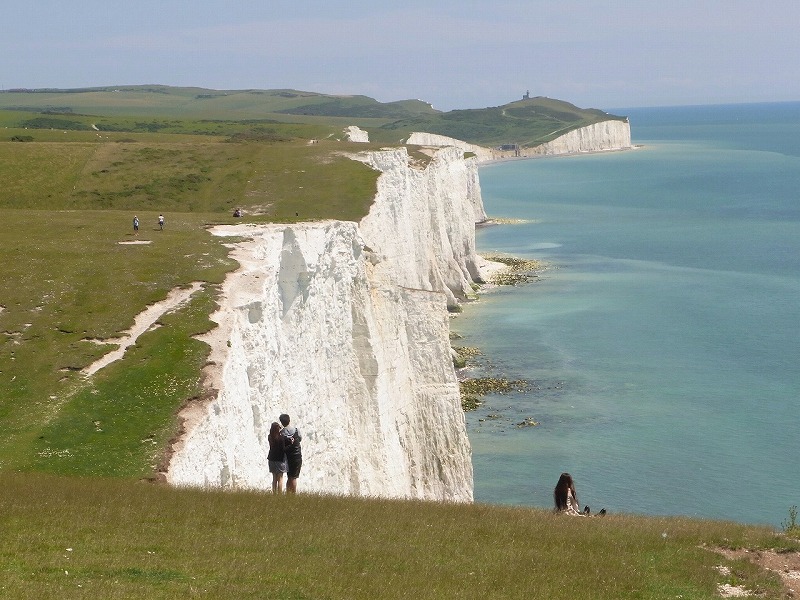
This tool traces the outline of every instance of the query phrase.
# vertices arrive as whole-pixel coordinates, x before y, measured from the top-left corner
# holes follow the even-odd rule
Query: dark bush
[[[72,120],[50,117],[38,117],[26,120],[20,126],[31,129],[50,129],[73,130],[90,130],[89,126],[81,122]]]

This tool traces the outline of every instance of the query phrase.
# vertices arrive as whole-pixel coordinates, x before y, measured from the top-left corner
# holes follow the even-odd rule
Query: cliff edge
[[[183,411],[184,433],[175,445],[166,476],[175,485],[269,489],[272,481],[267,466],[269,427],[281,412],[288,412],[304,436],[300,491],[340,494],[456,501],[472,501],[473,485],[470,447],[450,352],[448,308],[463,299],[480,276],[474,244],[475,222],[485,220],[477,174],[477,160],[452,147],[438,150],[425,168],[413,167],[405,148],[363,153],[356,157],[381,172],[374,204],[361,223],[333,221],[292,225],[230,226],[215,228],[213,234],[246,239],[232,243],[232,255],[242,266],[225,281],[219,310],[211,317],[219,326],[204,338],[213,348],[206,374],[212,399],[191,405]]]

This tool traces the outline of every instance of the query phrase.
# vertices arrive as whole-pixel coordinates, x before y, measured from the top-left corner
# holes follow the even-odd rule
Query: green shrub
[[[25,128],[34,129],[49,129],[72,130],[89,130],[90,127],[79,121],[53,117],[36,117],[22,122],[21,126]]]
[[[797,523],[798,509],[797,505],[793,505],[789,508],[788,515],[788,519],[783,521],[782,524],[783,529],[786,534],[800,539],[800,524]]]

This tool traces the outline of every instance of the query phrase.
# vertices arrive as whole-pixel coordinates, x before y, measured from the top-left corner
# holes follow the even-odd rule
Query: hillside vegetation
[[[779,579],[745,560],[724,559],[707,547],[797,550],[798,541],[769,529],[729,523],[614,515],[594,519],[562,518],[544,510],[324,497],[174,489],[155,484],[171,440],[181,430],[176,415],[182,405],[205,394],[201,374],[209,349],[194,336],[210,330],[221,281],[236,265],[224,244],[206,231],[215,223],[341,219],[358,220],[367,213],[376,189],[377,173],[346,155],[388,143],[354,144],[343,140],[342,127],[354,123],[374,127],[391,141],[413,123],[447,123],[497,136],[534,136],[530,127],[506,128],[511,121],[547,123],[544,130],[577,119],[560,104],[541,110],[533,100],[478,112],[439,113],[416,100],[382,105],[363,97],[339,98],[288,91],[228,93],[207,90],[139,87],[65,92],[1,93],[0,128],[0,555],[0,598],[439,598],[499,596],[506,598],[715,598],[718,584],[742,585],[766,598],[782,598]],[[189,301],[160,317],[121,358],[88,377],[82,371],[115,347],[138,314],[173,290],[197,282],[202,286]],[[141,219],[139,232],[132,231],[133,214]],[[156,223],[159,213],[167,219],[163,232]],[[242,220],[232,217],[234,207],[244,211]]]
[[[225,91],[159,86],[124,86],[68,90],[8,91],[0,94],[0,108],[51,113],[66,122],[75,122],[68,115],[90,114],[108,118],[125,116],[150,117],[136,125],[176,132],[166,117],[203,120],[207,132],[224,131],[226,121],[260,121],[263,127],[270,123],[286,123],[359,125],[370,130],[370,139],[382,143],[396,143],[416,130],[435,133],[486,146],[505,144],[538,145],[574,129],[606,120],[625,120],[596,109],[581,109],[567,102],[542,97],[526,98],[498,107],[442,112],[419,100],[382,103],[365,96],[336,96],[292,90],[231,90]],[[113,120],[101,121],[97,125],[102,129],[116,126]],[[40,116],[40,123],[45,125],[47,121]]]

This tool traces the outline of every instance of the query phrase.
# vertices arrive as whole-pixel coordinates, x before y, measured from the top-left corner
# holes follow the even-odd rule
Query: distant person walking
[[[287,471],[287,467],[286,456],[284,446],[284,439],[281,433],[282,428],[280,423],[273,422],[270,430],[268,439],[269,443],[268,464],[270,473],[273,475],[272,484],[272,493],[281,493],[284,491],[283,486],[283,478]]]
[[[162,229],[163,231],[165,220],[163,214],[160,214],[158,218],[158,223],[161,231]]]
[[[138,232],[139,228],[139,221],[138,216],[134,216],[133,221],[133,226],[134,232]]]
[[[296,493],[297,481],[302,465],[302,460],[301,443],[302,437],[299,430],[295,427],[290,425],[290,418],[288,414],[283,414],[278,418],[283,426],[281,433],[283,438],[287,464],[287,480],[286,489],[287,493]]]

